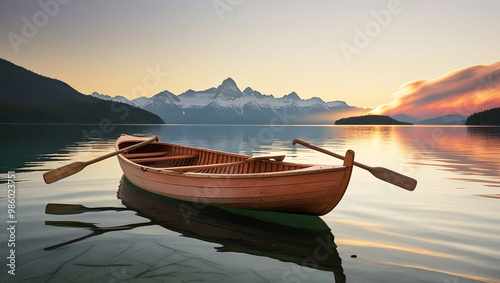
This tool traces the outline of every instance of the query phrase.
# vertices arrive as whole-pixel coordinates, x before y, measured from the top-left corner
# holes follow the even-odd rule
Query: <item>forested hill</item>
[[[475,113],[468,117],[465,123],[465,125],[500,125],[500,107],[496,108],[495,108],[476,113]]]
[[[388,116],[378,115],[364,115],[366,116],[361,116],[345,118],[340,119],[335,122],[336,125],[412,125],[414,124],[410,123],[398,121]]]
[[[165,123],[156,115],[142,109],[118,102],[103,101],[83,94],[61,81],[40,75],[0,58],[0,123],[103,123],[146,123]]]

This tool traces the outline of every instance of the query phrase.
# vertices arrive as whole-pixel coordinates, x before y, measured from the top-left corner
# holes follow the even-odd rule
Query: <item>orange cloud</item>
[[[421,119],[431,118],[450,114],[469,115],[473,113],[496,107],[500,107],[500,62],[489,65],[477,65],[451,72],[439,78],[431,80],[420,80],[411,82],[404,85],[394,94],[396,98],[388,104],[378,106],[369,113],[373,114],[393,115],[400,114],[405,114],[414,116]]]

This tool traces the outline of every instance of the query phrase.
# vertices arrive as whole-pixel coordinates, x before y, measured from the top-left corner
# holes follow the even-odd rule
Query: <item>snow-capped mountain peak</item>
[[[225,79],[222,83],[217,89],[215,99],[232,100],[236,99],[244,95],[242,93],[240,90],[233,79],[229,77],[229,78]]]
[[[282,97],[281,99],[284,100],[301,100],[301,99],[296,92],[293,92],[289,94]]]
[[[179,97],[172,93],[166,90],[164,91],[159,93],[152,97],[152,99],[162,101],[165,103],[176,104],[181,101],[180,100]]]
[[[97,93],[99,92],[94,92],[89,96],[92,96],[103,100],[119,102],[128,104],[136,106],[135,104],[126,98],[122,96],[118,96],[112,97],[108,95]]]
[[[351,107],[344,101],[340,101],[336,100],[338,101],[332,101],[327,103],[328,106],[333,109],[343,109]]]
[[[111,100],[112,98],[111,96],[98,93],[99,92],[94,92],[90,95],[93,97],[94,97],[104,100]]]
[[[144,96],[140,97],[139,97],[132,100],[131,102],[138,107],[143,108],[144,105],[148,102],[149,98]]]
[[[242,93],[244,96],[250,96],[254,95],[254,91],[255,92],[252,88],[248,87],[246,89],[245,87],[245,91],[244,89]]]
[[[231,89],[238,92],[241,92],[239,88],[237,86],[235,81],[230,77],[228,77],[228,78],[224,80],[220,86],[226,89]]]

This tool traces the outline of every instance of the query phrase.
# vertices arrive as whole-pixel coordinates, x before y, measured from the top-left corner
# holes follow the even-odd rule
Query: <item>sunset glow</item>
[[[481,65],[473,66],[451,72],[437,79],[415,81],[402,86],[399,91],[394,94],[396,98],[388,104],[382,105],[373,110],[371,113],[388,115],[405,114],[414,116],[423,119],[442,116],[449,114],[469,115],[473,113],[500,106],[500,62],[489,65]]]

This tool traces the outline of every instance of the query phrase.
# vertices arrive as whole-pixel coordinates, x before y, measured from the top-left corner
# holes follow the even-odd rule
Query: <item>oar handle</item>
[[[297,143],[306,147],[314,150],[319,151],[326,154],[331,155],[340,159],[344,159],[344,156],[329,151],[319,147],[313,145],[309,143],[296,138],[295,138],[292,143],[293,145],[297,144]]]
[[[329,151],[317,146],[313,145],[309,143],[296,138],[297,139],[294,139],[292,143],[293,145],[297,144],[297,143],[306,147],[332,156],[340,159],[344,160],[345,157],[339,154]],[[353,165],[357,166],[366,170],[370,170],[372,167],[357,162],[355,161],[354,160]]]
[[[88,165],[101,161],[110,157],[112,157],[119,154],[129,152],[154,142],[160,141],[159,140],[158,136],[155,136],[155,137],[145,140],[141,142],[122,149],[91,160],[85,162],[87,166]]]

